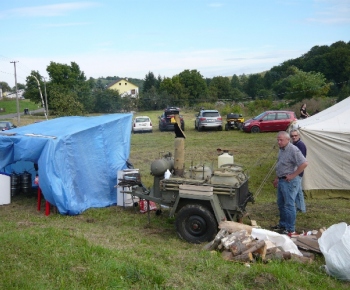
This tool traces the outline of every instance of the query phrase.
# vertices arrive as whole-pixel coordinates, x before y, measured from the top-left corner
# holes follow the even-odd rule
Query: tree
[[[280,79],[280,74],[278,72],[270,70],[266,72],[263,78],[264,86],[267,89],[271,89],[273,84],[277,81],[281,80]]]
[[[53,114],[59,116],[65,116],[84,115],[84,106],[77,100],[77,96],[75,92],[63,90],[58,84],[53,84],[50,90],[51,97],[50,104],[50,108]]]
[[[99,113],[114,113],[118,112],[121,108],[121,98],[118,92],[118,91],[106,89],[98,89],[93,93],[94,99],[94,112]]]
[[[264,88],[263,81],[261,74],[253,74],[248,77],[247,85],[246,83],[245,91],[248,95],[254,99],[258,97],[258,91]]]
[[[326,95],[330,89],[330,83],[326,83],[326,79],[322,73],[310,72],[305,72],[295,67],[291,68],[296,72],[288,78],[289,85],[287,91],[286,98],[292,99],[296,102],[301,101],[304,99],[310,99],[314,97],[318,97]]]
[[[148,74],[146,74],[142,92],[145,93],[146,93],[152,89],[153,86],[156,90],[159,86],[158,82],[153,72],[148,72]]]
[[[44,90],[45,86],[43,78],[38,71],[31,71],[31,73],[26,79],[26,89],[24,95],[25,98],[30,100],[35,103],[40,104],[42,103],[42,101],[38,84],[37,79],[39,83],[42,94],[44,94]],[[48,103],[50,104],[49,100]]]
[[[189,101],[188,100],[189,97],[184,87],[181,83],[179,75],[176,75],[171,78],[164,78],[160,85],[159,90],[159,92],[164,96],[162,97],[167,96],[168,102],[167,106],[168,105],[175,105],[179,106],[181,105],[183,106],[188,105]]]
[[[231,79],[231,87],[234,89],[242,90],[242,85],[241,85],[239,77],[235,74],[234,74]]]
[[[10,92],[11,90],[11,89],[7,82],[0,82],[0,86],[2,87],[2,91],[5,92]]]
[[[72,92],[71,96],[75,96],[77,102],[83,105],[84,111],[91,112],[93,108],[92,87],[93,89],[94,84],[92,80],[87,81],[84,72],[81,71],[79,67],[75,62],[71,62],[71,65],[61,64],[53,62],[50,62],[50,65],[46,68],[50,78],[50,85],[47,87],[55,86],[55,88],[59,87],[62,91]]]
[[[233,98],[233,93],[230,81],[227,77],[217,76],[219,77],[214,77],[210,83],[209,90],[210,99],[216,101],[219,99],[225,99],[232,100]]]
[[[202,100],[206,100],[208,96],[208,88],[206,84],[206,82],[201,74],[196,70],[185,70],[179,74],[179,78],[180,82],[184,88],[185,90],[185,94],[189,96],[189,105],[192,105]]]

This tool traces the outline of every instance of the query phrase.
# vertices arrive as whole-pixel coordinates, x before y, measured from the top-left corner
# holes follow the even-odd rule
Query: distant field
[[[4,111],[0,110],[0,115],[4,115],[13,113],[17,113],[17,103],[15,99],[3,99],[5,100],[0,100],[0,108],[2,108],[6,110]],[[21,112],[23,113],[25,108],[27,108],[30,110],[35,110],[41,107],[39,104],[34,104],[36,103],[32,102],[29,100],[23,99],[25,100],[19,100],[19,112]]]

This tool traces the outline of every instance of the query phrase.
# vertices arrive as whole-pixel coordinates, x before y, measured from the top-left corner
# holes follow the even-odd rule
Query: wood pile
[[[265,263],[274,260],[291,260],[303,263],[311,263],[314,259],[314,255],[311,253],[303,252],[303,257],[287,251],[284,251],[282,247],[278,247],[270,241],[267,241],[255,239],[251,236],[253,226],[246,225],[239,223],[226,221],[219,224],[220,230],[212,242],[210,242],[204,246],[205,250],[221,252],[223,259],[230,261],[234,261],[244,263],[252,263],[258,261],[264,262]]]

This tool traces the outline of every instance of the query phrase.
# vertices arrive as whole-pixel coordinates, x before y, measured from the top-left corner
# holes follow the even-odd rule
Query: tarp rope
[[[262,189],[266,182],[268,180],[275,168],[277,163],[277,160],[276,160],[264,178],[254,195],[254,200],[259,195],[262,190]],[[258,166],[259,163],[260,167],[263,163],[260,161],[264,160],[267,161],[272,152],[276,150],[276,144],[275,144],[265,157],[263,157],[257,160],[251,167],[252,168]]]

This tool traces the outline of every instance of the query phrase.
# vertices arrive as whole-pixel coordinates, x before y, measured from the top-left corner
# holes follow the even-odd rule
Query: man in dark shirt
[[[284,131],[280,131],[277,136],[277,141],[280,148],[276,168],[276,177],[273,183],[274,187],[277,188],[277,203],[280,214],[279,224],[272,228],[275,230],[281,230],[283,234],[287,234],[291,236],[295,234],[296,211],[295,202],[299,187],[299,178],[295,178],[305,169],[308,164],[306,159],[297,147],[290,143],[290,135]]]
[[[304,198],[304,194],[302,190],[302,179],[304,172],[303,172],[299,174],[300,184],[300,185],[296,199],[296,210],[304,213],[306,212],[306,207]],[[299,131],[295,129],[294,129],[290,131],[290,135],[293,145],[294,145],[299,148],[299,149],[306,158],[307,150],[306,145],[301,141]]]

